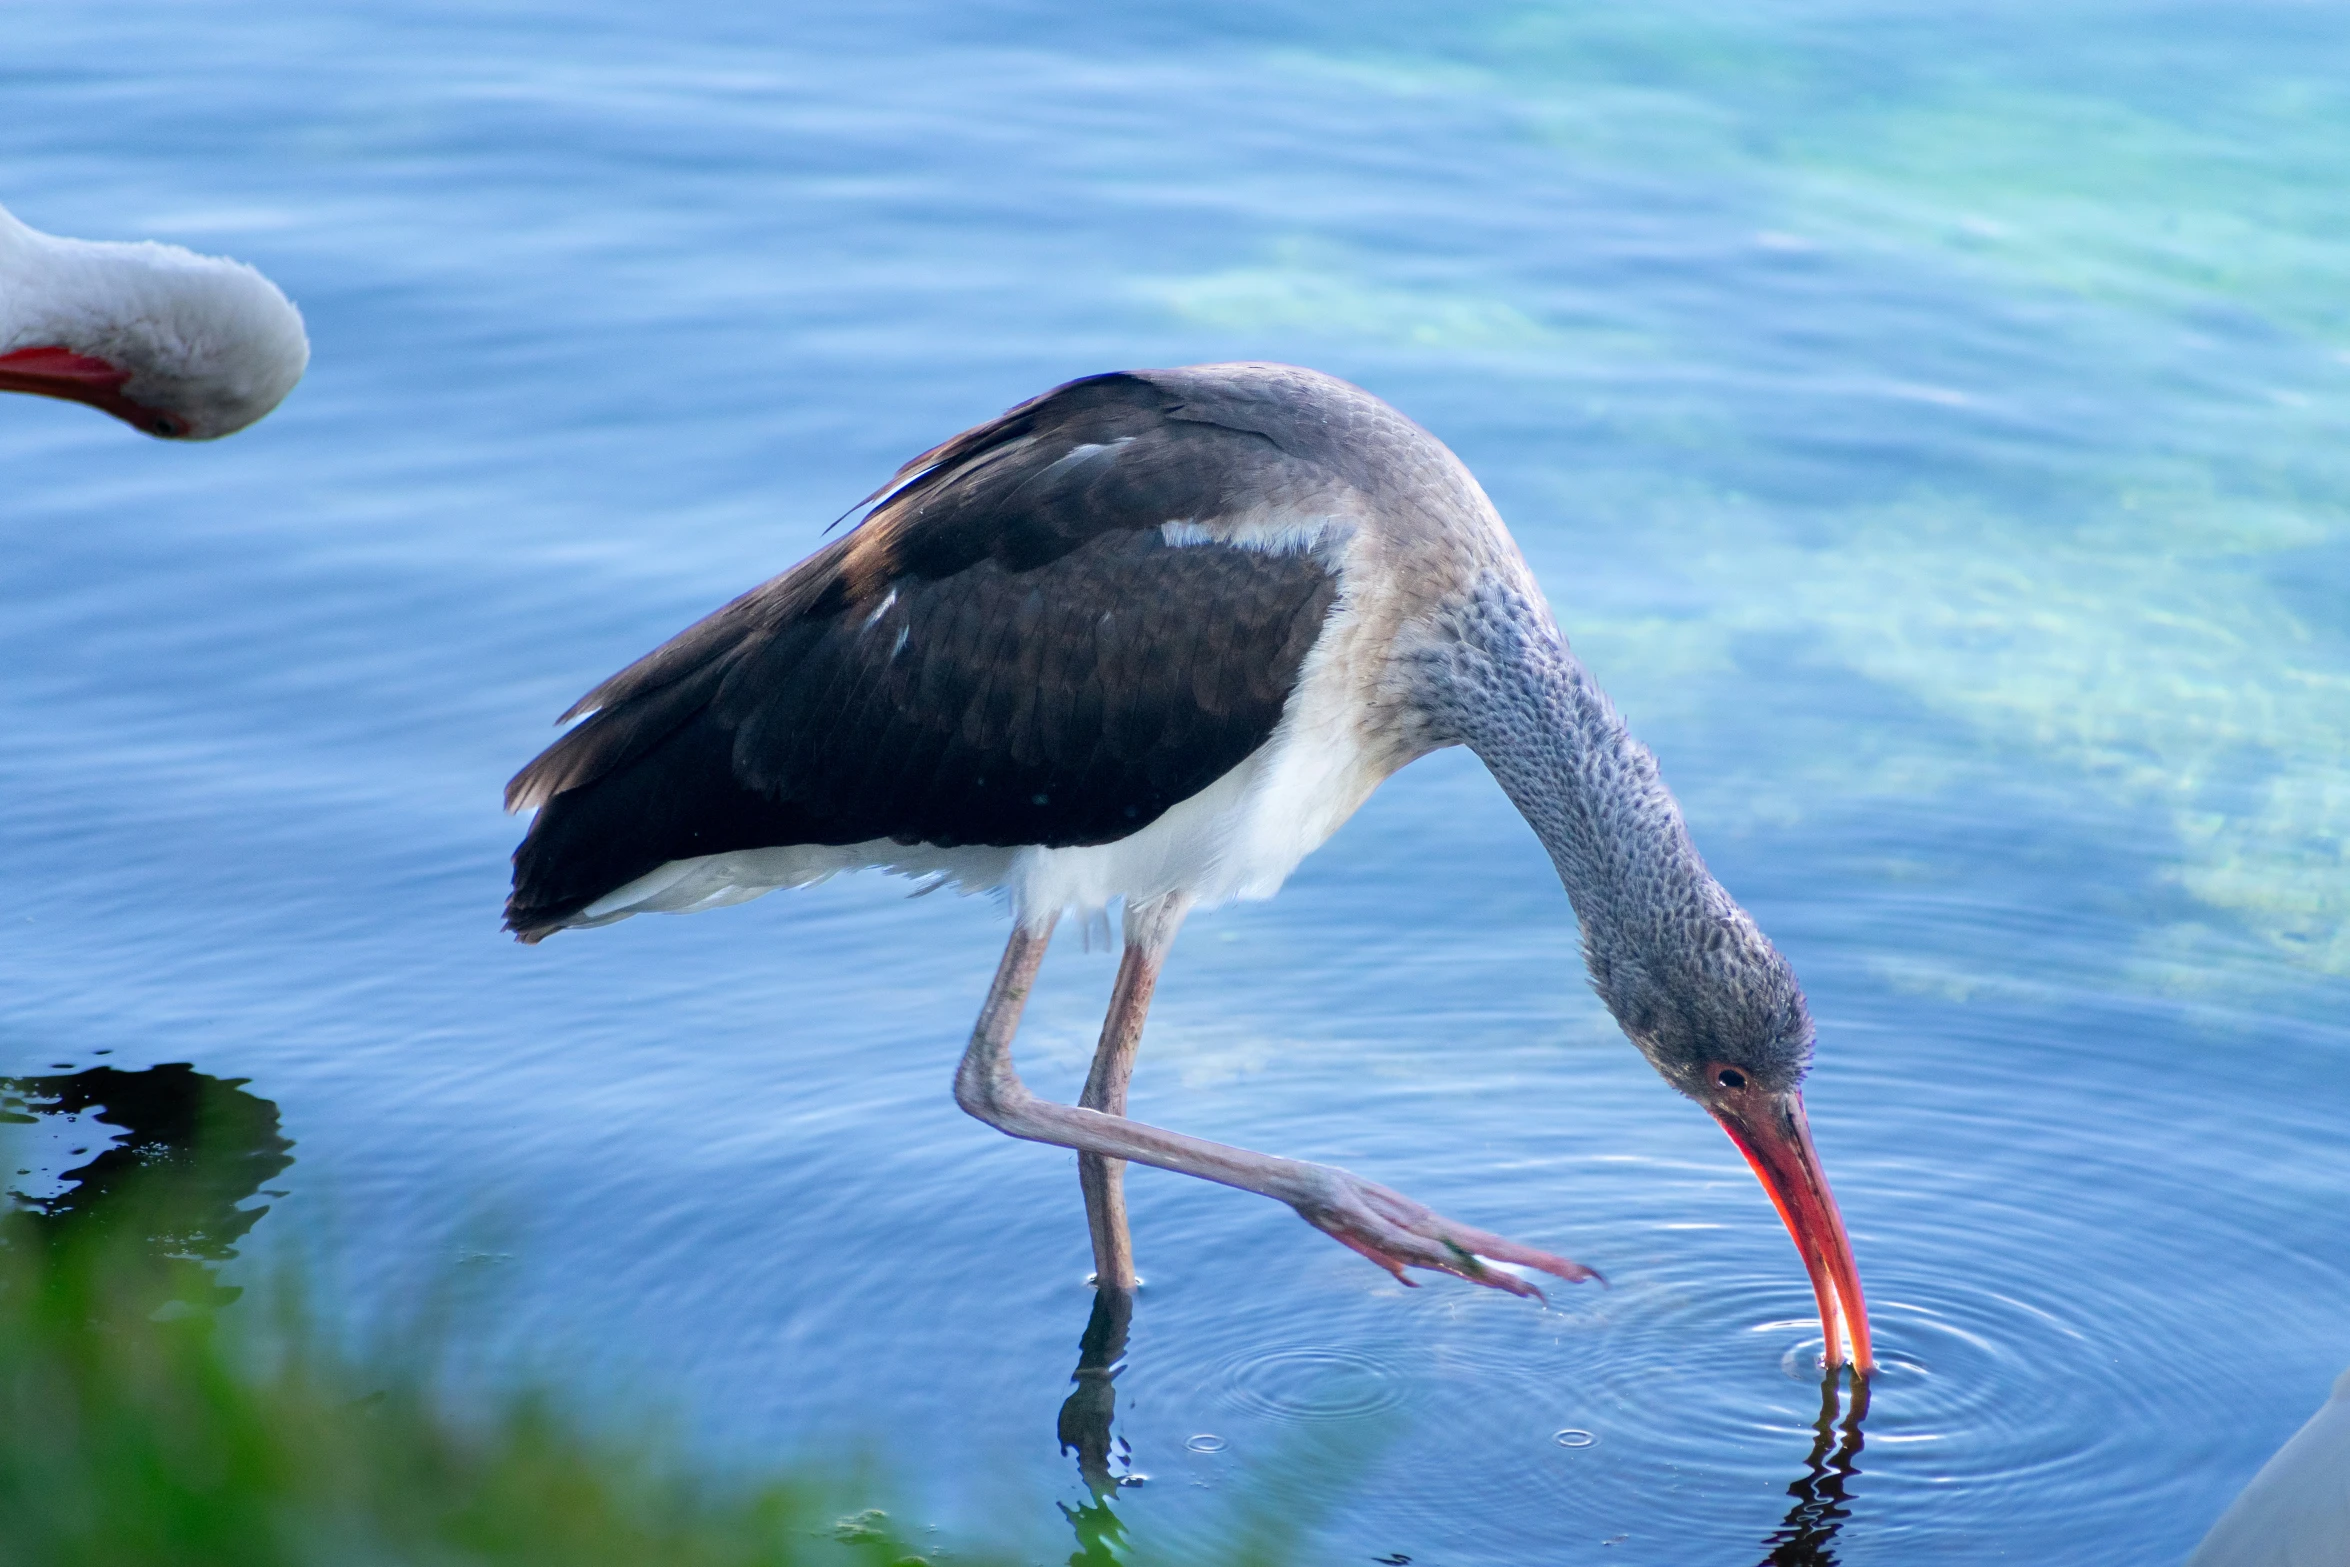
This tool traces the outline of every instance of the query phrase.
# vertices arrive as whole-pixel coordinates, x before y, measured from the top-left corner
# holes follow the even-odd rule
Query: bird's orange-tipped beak
[[[1800,1093],[1791,1091],[1782,1096],[1754,1095],[1751,1102],[1719,1102],[1708,1105],[1750,1164],[1776,1206],[1804,1260],[1814,1288],[1826,1342],[1826,1362],[1830,1370],[1845,1363],[1845,1339],[1849,1333],[1852,1364],[1861,1375],[1874,1372],[1874,1360],[1865,1301],[1841,1215],[1814,1150]]]
[[[0,389],[79,402],[101,409],[146,433],[169,438],[187,434],[188,422],[167,411],[142,405],[121,394],[131,375],[108,362],[56,346],[27,347],[0,356]]]

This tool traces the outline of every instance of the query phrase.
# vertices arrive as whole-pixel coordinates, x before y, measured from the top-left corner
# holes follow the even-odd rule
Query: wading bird
[[[0,389],[84,402],[148,434],[168,439],[209,440],[241,430],[272,410],[301,378],[310,353],[300,314],[277,287],[249,265],[164,244],[81,241],[40,233],[0,207]]]
[[[2184,1567],[2337,1567],[2350,1562],[2350,1370],[2335,1380],[2329,1400],[2264,1465],[2217,1521]]]
[[[1008,895],[1014,928],[954,1082],[960,1106],[1009,1135],[1076,1149],[1100,1285],[1133,1287],[1120,1161],[1142,1162],[1270,1196],[1401,1279],[1423,1267],[1525,1295],[1537,1292],[1502,1262],[1580,1281],[1583,1265],[1450,1220],[1349,1172],[1194,1139],[1123,1117],[1127,1085],[1155,980],[1186,912],[1233,898],[1265,898],[1395,770],[1434,749],[1465,743],[1485,762],[1546,847],[1578,915],[1592,985],[1664,1079],[1716,1116],[1768,1188],[1811,1274],[1832,1364],[1871,1368],[1870,1331],[1850,1247],[1807,1129],[1801,1090],[1814,1029],[1790,966],[1704,866],[1654,762],[1574,657],[1504,524],[1466,467],[1437,439],[1362,389],[1293,366],[1233,364],[1093,376],[1058,387],[915,458],[872,497],[861,525],[597,686],[563,718],[581,720],[509,784],[508,808],[538,812],[518,851],[506,922],[523,942],[644,912],[702,910],[869,865]],[[1016,1075],[1009,1046],[1056,918],[1123,905],[1124,950],[1096,1057],[1076,1107],[1039,1100]]]

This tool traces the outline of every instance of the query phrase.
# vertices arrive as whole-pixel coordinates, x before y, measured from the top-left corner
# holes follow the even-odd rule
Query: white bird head
[[[164,244],[81,241],[40,233],[0,208],[0,389],[82,401],[161,439],[208,440],[231,434],[268,414],[300,380],[310,351],[301,315],[277,287],[249,265]]]

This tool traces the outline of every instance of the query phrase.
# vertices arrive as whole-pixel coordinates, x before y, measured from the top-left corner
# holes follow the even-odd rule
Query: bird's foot
[[[1313,1166],[1307,1194],[1290,1200],[1292,1207],[1310,1224],[1383,1267],[1408,1286],[1417,1283],[1403,1271],[1409,1266],[1436,1270],[1517,1295],[1545,1299],[1541,1289],[1507,1269],[1489,1266],[1489,1260],[1532,1268],[1569,1282],[1606,1281],[1598,1272],[1572,1260],[1517,1243],[1499,1235],[1455,1223],[1395,1191],[1334,1167]]]

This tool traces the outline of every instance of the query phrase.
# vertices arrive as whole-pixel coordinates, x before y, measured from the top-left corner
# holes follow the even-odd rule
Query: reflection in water
[[[157,1298],[199,1306],[224,1306],[241,1292],[213,1281],[213,1266],[235,1256],[235,1245],[268,1209],[243,1206],[292,1162],[275,1103],[244,1091],[245,1079],[220,1079],[175,1062],[133,1072],[104,1066],[64,1075],[0,1078],[0,1122],[64,1132],[81,1118],[121,1130],[93,1159],[55,1176],[62,1189],[38,1198],[14,1189],[8,1236],[13,1242],[33,1238],[53,1246],[121,1236],[133,1237],[152,1265]]]
[[[1114,1380],[1122,1366],[1134,1304],[1130,1291],[1099,1288],[1081,1340],[1079,1362],[1070,1379],[1077,1385],[1058,1412],[1057,1430],[1062,1452],[1076,1452],[1079,1472],[1093,1498],[1089,1503],[1061,1508],[1075,1531],[1079,1549],[1070,1559],[1070,1567],[1110,1567],[1119,1562],[1125,1532],[1110,1503],[1130,1464],[1130,1452],[1122,1440],[1113,1444],[1112,1427],[1115,1410]]]
[[[1106,1289],[1096,1293],[1071,1379],[1076,1385],[1059,1410],[1056,1430],[1063,1453],[1074,1452],[1091,1501],[1060,1508],[1076,1535],[1077,1548],[1068,1567],[1119,1567],[1127,1536],[1111,1503],[1120,1487],[1134,1481],[1128,1444],[1114,1437],[1115,1379],[1123,1369],[1134,1306],[1132,1293]],[[1820,1383],[1821,1404],[1804,1473],[1786,1488],[1793,1501],[1780,1527],[1764,1542],[1768,1552],[1757,1567],[1835,1567],[1834,1541],[1852,1511],[1848,1485],[1858,1473],[1871,1392],[1867,1379],[1851,1377],[1849,1403],[1845,1397],[1847,1372],[1830,1371]],[[1590,1445],[1591,1434],[1572,1428],[1553,1437],[1565,1446]],[[1394,1554],[1373,1560],[1403,1562],[1411,1558]]]
[[[1114,1379],[1122,1368],[1133,1308],[1132,1292],[1105,1288],[1098,1290],[1080,1344],[1080,1359],[1071,1379],[1077,1385],[1059,1411],[1057,1427],[1062,1452],[1076,1452],[1081,1475],[1098,1500],[1115,1489],[1123,1477],[1111,1468],[1114,1457],[1122,1469],[1130,1455],[1122,1449],[1112,1451],[1111,1428],[1115,1407]]]
[[[1060,1504],[1064,1517],[1070,1522],[1076,1535],[1078,1548],[1069,1559],[1069,1567],[1124,1567],[1123,1549],[1125,1540],[1124,1529],[1109,1501],[1107,1493],[1102,1493],[1091,1502],[1076,1505]]]
[[[1836,1559],[1830,1546],[1850,1510],[1846,1484],[1859,1472],[1857,1461],[1863,1445],[1862,1424],[1869,1408],[1869,1384],[1865,1378],[1854,1378],[1849,1413],[1840,1408],[1841,1377],[1831,1370],[1821,1383],[1822,1402],[1805,1474],[1787,1488],[1795,1500],[1779,1530],[1764,1543],[1771,1549],[1759,1567],[1832,1567]]]

